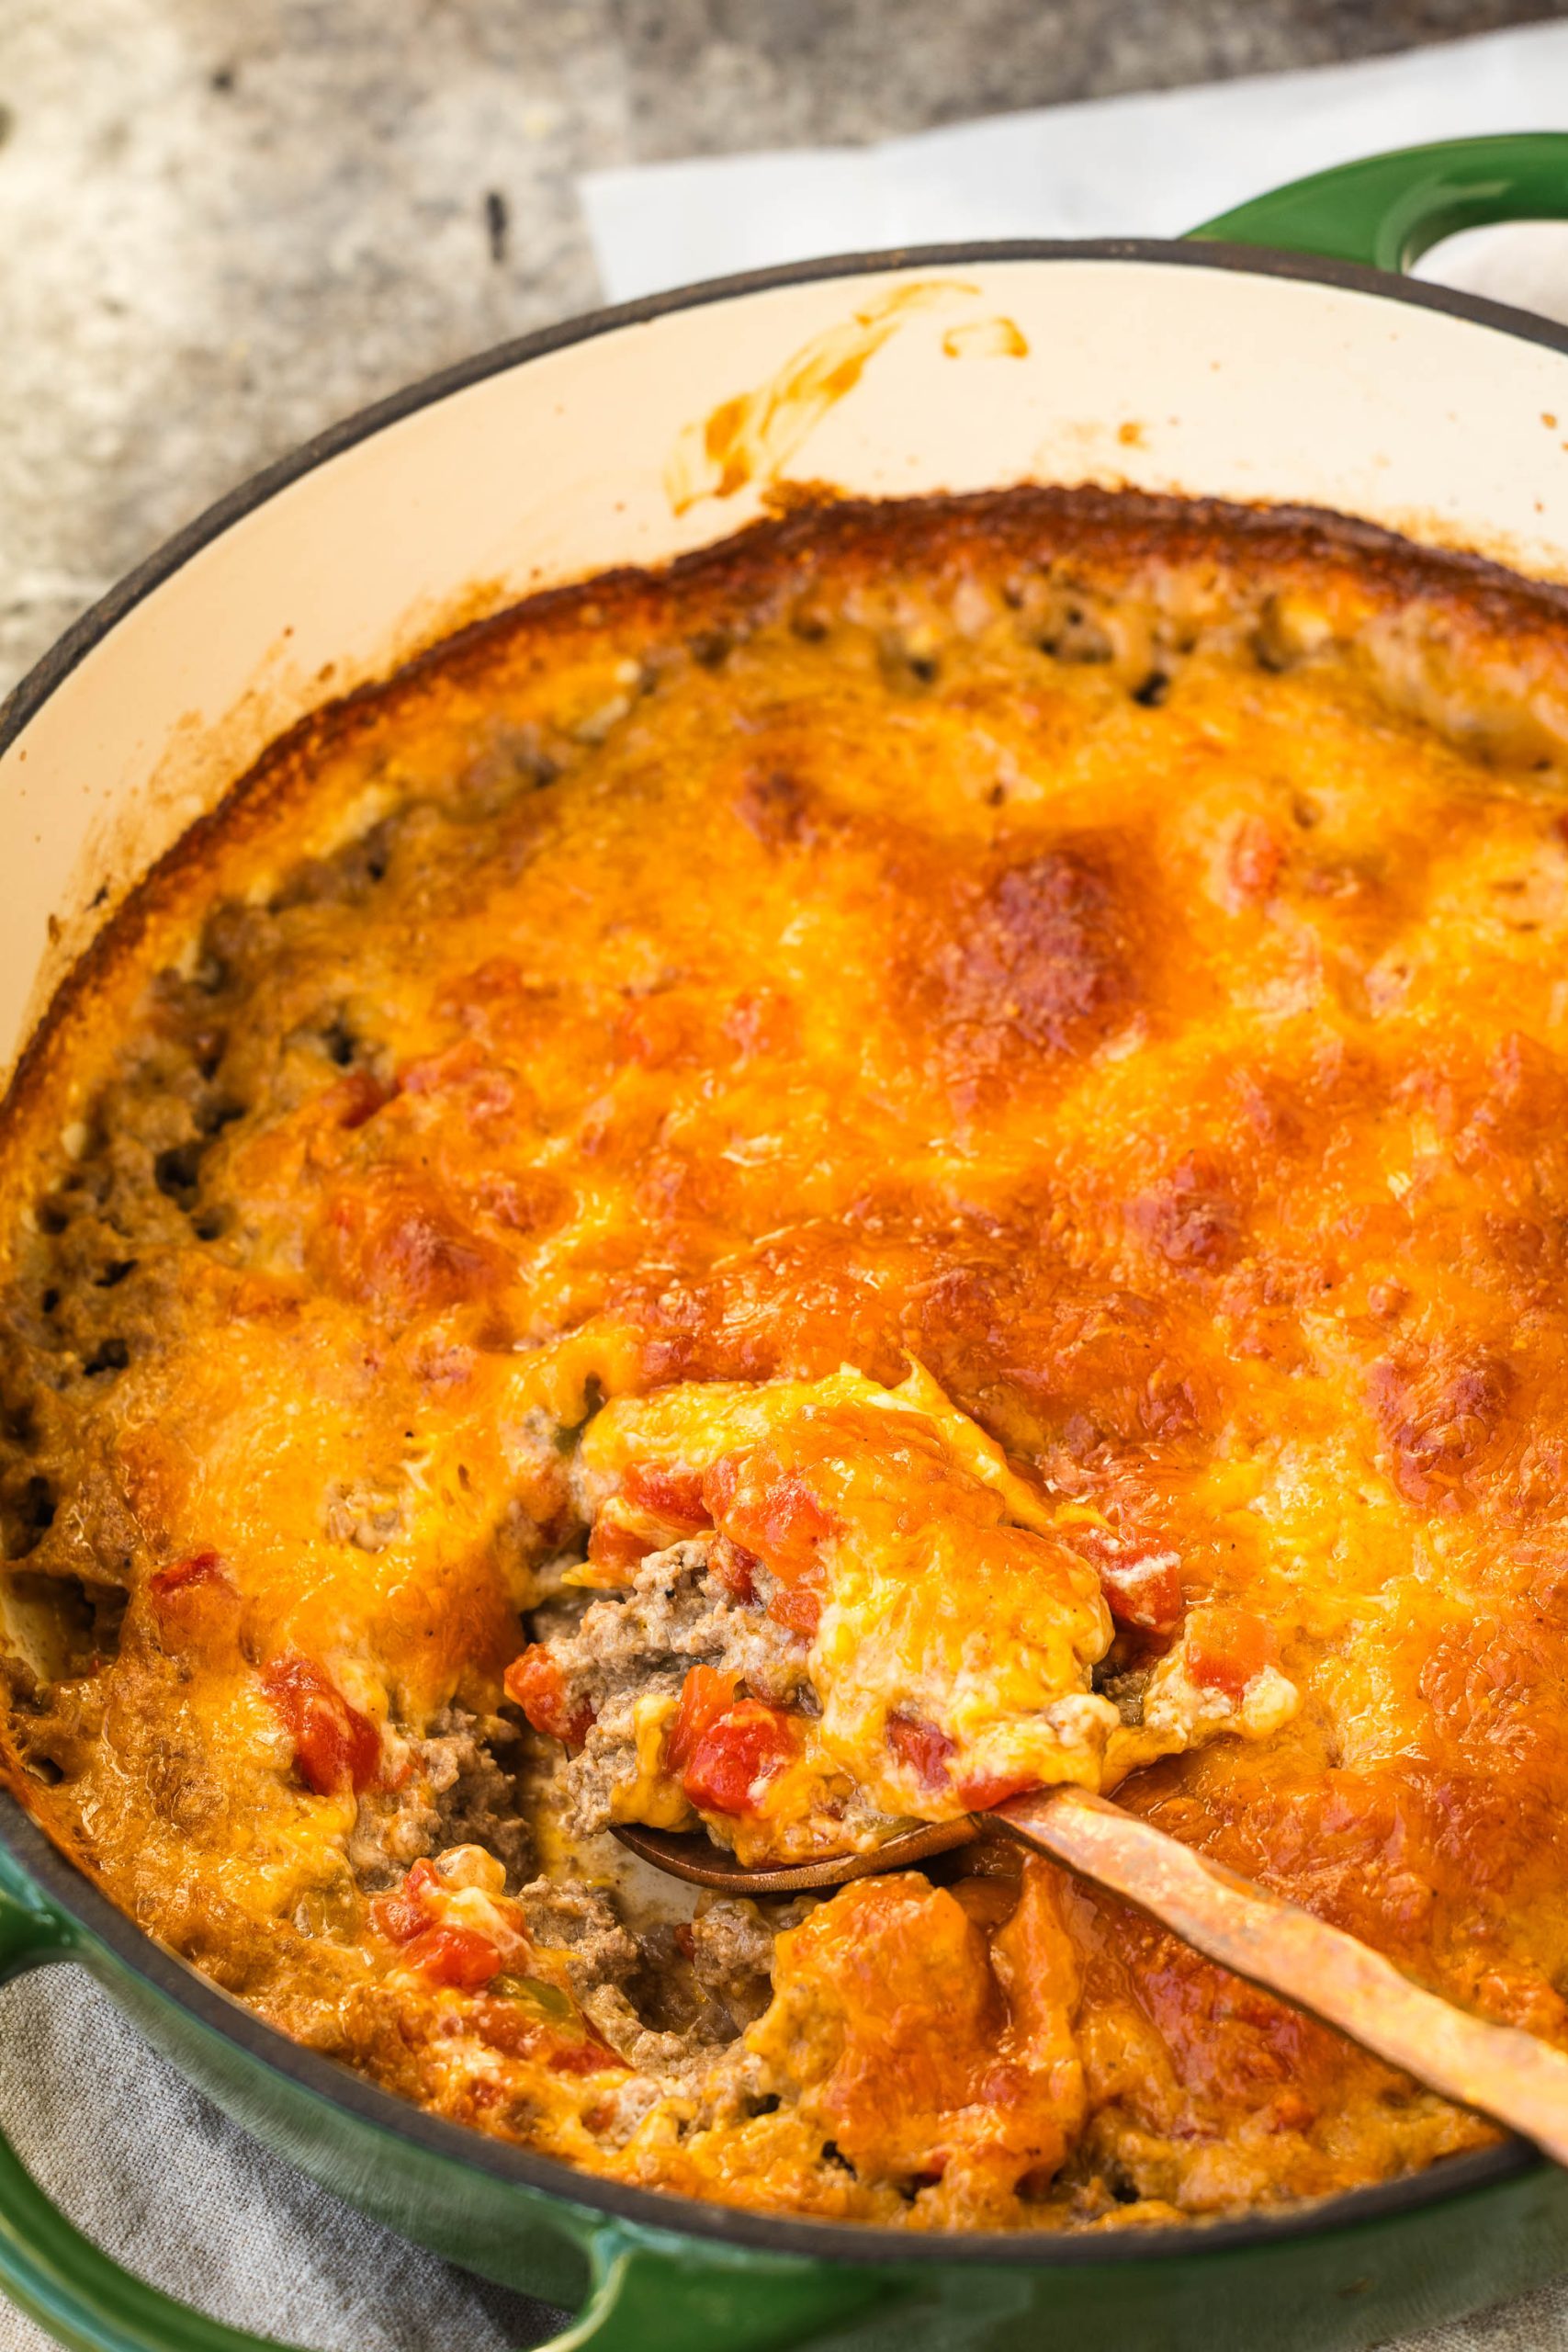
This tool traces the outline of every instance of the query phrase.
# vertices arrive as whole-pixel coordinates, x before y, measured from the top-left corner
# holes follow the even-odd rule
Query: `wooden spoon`
[[[1046,1856],[1134,1903],[1204,1955],[1342,2030],[1368,2050],[1459,2104],[1475,2109],[1533,2142],[1558,2163],[1568,2166],[1568,2057],[1525,2031],[1481,2019],[1421,1988],[1359,1939],[1194,1851],[1106,1799],[1069,1786],[1016,1798],[984,1813],[917,1828],[866,1852],[774,1869],[748,1870],[705,1837],[617,1826],[615,1835],[632,1851],[662,1871],[731,1894],[779,1894],[828,1887],[895,1870],[981,1838],[1006,1838]]]

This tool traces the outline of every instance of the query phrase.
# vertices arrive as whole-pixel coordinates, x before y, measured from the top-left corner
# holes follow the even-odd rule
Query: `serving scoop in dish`
[[[1528,2032],[1475,2017],[1417,1985],[1359,1939],[1194,1851],[1147,1821],[1084,1789],[1065,1786],[1015,1797],[993,1809],[914,1828],[871,1849],[780,1868],[748,1869],[705,1836],[618,1825],[613,1834],[635,1855],[662,1871],[729,1895],[785,1894],[829,1887],[900,1869],[975,1841],[1006,1839],[1063,1864],[1078,1875],[1130,1901],[1205,1956],[1339,2030],[1363,2047],[1456,2103],[1481,2112],[1529,2140],[1561,2165],[1568,2165],[1568,2057]]]

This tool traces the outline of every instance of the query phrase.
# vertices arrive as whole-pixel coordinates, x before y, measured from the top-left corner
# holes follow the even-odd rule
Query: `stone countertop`
[[[0,197],[8,332],[0,343],[0,692],[106,587],[220,492],[341,414],[485,345],[592,305],[598,291],[572,181],[583,169],[695,153],[884,137],[990,111],[1369,54],[1553,14],[1532,0],[248,0],[242,10],[207,0],[9,0],[0,14]]]

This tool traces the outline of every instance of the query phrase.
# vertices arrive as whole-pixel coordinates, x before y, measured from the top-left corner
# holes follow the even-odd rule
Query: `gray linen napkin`
[[[0,2122],[35,2178],[86,2234],[142,2278],[227,2323],[320,2352],[508,2352],[542,2343],[568,2324],[566,2315],[462,2272],[364,2218],[238,2129],[148,2046],[82,1969],[62,1964],[0,1990]],[[20,2312],[0,2298],[0,2352],[52,2352],[49,2338]]]

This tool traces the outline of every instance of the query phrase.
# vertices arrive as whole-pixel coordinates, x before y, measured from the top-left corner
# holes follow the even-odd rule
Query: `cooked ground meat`
[[[500,1761],[495,1749],[514,1761],[519,1738],[513,1726],[500,1717],[479,1718],[455,1704],[436,1717],[425,1737],[410,1741],[410,1773],[400,1788],[364,1793],[346,1849],[349,1864],[362,1888],[370,1893],[390,1887],[412,1860],[452,1846],[473,1844],[496,1856],[505,1867],[507,1887],[516,1887],[533,1858],[533,1839],[523,1810],[512,1764]]]
[[[606,1893],[581,1884],[538,1878],[521,1889],[519,1896],[531,1931],[543,1944],[564,1949],[573,1988],[581,1996],[603,1984],[621,1984],[642,1964],[643,1954],[638,1943],[621,1922],[615,1903]]]
[[[771,1926],[754,1902],[717,1899],[698,1909],[689,1929],[693,1969],[699,1984],[727,2009],[739,2030],[761,2015],[766,2006],[771,1987],[774,1932],[786,1919],[782,1906],[774,1906],[774,1920]]]
[[[567,1825],[577,1835],[591,1835],[611,1823],[613,1790],[637,1774],[636,1707],[649,1696],[677,1697],[686,1672],[695,1663],[719,1668],[743,1678],[752,1690],[776,1703],[810,1704],[804,1643],[758,1611],[740,1608],[709,1568],[709,1544],[694,1539],[648,1556],[627,1592],[593,1602],[572,1631],[551,1634],[547,1645],[563,1678],[567,1708],[592,1713],[593,1723],[565,1776]]]

